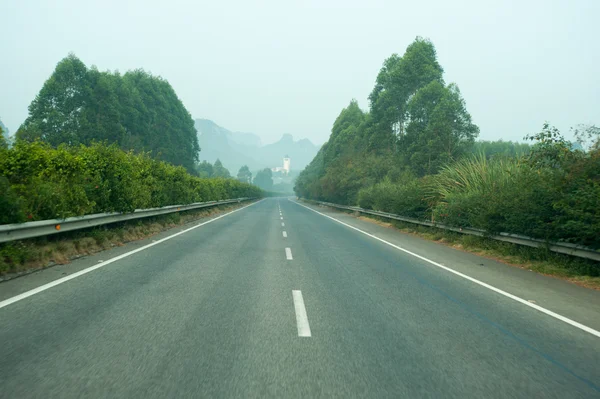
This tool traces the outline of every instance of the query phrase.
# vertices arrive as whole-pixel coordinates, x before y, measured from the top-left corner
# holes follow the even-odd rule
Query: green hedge
[[[152,159],[146,154],[135,154],[123,151],[116,146],[97,143],[87,146],[70,147],[63,145],[55,149],[44,143],[19,141],[10,149],[0,148],[0,224],[60,218],[105,212],[130,212],[137,209],[243,197],[262,197],[262,192],[258,187],[231,179],[209,179],[192,176],[183,167]]]
[[[417,179],[410,178],[392,182],[388,179],[359,191],[358,205],[364,208],[373,209],[426,220],[432,220],[453,226],[479,228],[491,233],[507,232],[552,241],[564,241],[600,249],[600,151],[596,150],[588,153],[574,152],[562,164],[551,167],[535,164],[524,158],[500,158],[489,160],[482,156],[466,158],[445,166],[438,174]]]

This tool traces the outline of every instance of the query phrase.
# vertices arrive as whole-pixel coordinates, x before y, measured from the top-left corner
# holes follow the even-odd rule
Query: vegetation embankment
[[[191,175],[184,168],[153,159],[144,153],[124,152],[115,145],[98,144],[73,146],[60,145],[57,149],[40,142],[18,141],[13,147],[0,149],[0,190],[3,194],[0,198],[0,224],[60,218],[105,212],[128,212],[138,209],[243,197],[259,197],[263,194],[258,187],[232,179],[216,178],[202,178]]]
[[[12,148],[0,148],[0,224],[12,223],[59,218],[105,212],[129,212],[135,209],[245,197],[260,197],[264,194],[258,187],[232,179],[218,178],[202,178],[191,175],[182,167],[153,159],[145,153],[124,152],[116,146],[96,143],[90,146],[61,146],[54,148],[44,143],[18,140]],[[71,259],[130,241],[143,238],[179,224],[210,214],[217,209],[190,211],[157,217],[36,239],[0,244],[0,277],[55,264],[67,263]]]
[[[29,116],[16,133],[17,140],[32,141],[40,140],[56,147],[62,144],[75,145],[89,145],[96,141],[114,143],[124,151],[149,152],[157,159],[184,167],[192,173],[200,150],[193,119],[171,86],[166,80],[139,69],[124,73],[105,71],[100,71],[95,67],[89,68],[73,54],[59,62],[54,71],[29,106]]]
[[[593,126],[581,126],[573,131],[577,143],[568,142],[558,130],[546,124],[539,133],[526,137],[531,144],[504,142],[476,142],[479,130],[473,123],[456,84],[445,84],[432,42],[419,38],[407,48],[404,56],[393,55],[385,61],[370,97],[370,111],[364,112],[354,100],[340,113],[333,126],[330,138],[296,181],[295,190],[300,197],[368,208],[460,227],[481,228],[491,233],[504,232],[520,234],[548,241],[562,241],[600,249],[600,129]],[[592,276],[600,276],[600,266],[593,262],[584,267],[569,268],[570,273]],[[567,262],[557,260],[556,267],[561,269]]]
[[[98,71],[95,67],[88,68],[72,54],[60,62],[29,107],[29,115],[17,132],[14,141],[8,142],[0,129],[0,224],[6,224],[60,218],[105,212],[130,212],[136,209],[245,197],[259,197],[263,195],[261,188],[250,184],[250,180],[234,180],[220,163],[215,164],[215,173],[203,176],[198,160],[199,147],[193,119],[167,81],[140,70],[131,71],[124,74]],[[181,218],[180,214],[72,233],[77,237],[69,241],[70,234],[0,245],[0,274],[25,268],[42,266],[51,261],[59,263],[75,254],[85,253],[103,247],[105,242],[115,244],[155,232]],[[184,219],[205,213],[190,211]]]

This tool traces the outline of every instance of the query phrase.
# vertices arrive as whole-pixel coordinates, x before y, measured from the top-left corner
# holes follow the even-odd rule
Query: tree
[[[252,181],[252,174],[249,169],[247,165],[243,165],[239,170],[237,175],[237,179],[242,182],[249,183],[253,182]]]
[[[214,172],[213,167],[213,165],[206,161],[204,161],[201,163],[196,165],[196,171],[199,177],[206,178],[208,178],[213,177]]]
[[[126,133],[139,141],[145,151],[151,150],[155,156],[174,164],[182,165],[189,170],[193,170],[194,163],[198,160],[198,155],[200,150],[193,119],[182,103],[169,83],[161,78],[153,76],[143,70],[139,69],[125,73],[123,77],[123,92],[132,92],[127,100],[131,102],[124,109],[124,125]]]
[[[454,84],[446,85],[443,79],[443,69],[437,60],[435,46],[428,40],[417,37],[407,48],[402,56],[395,54],[385,60],[376,80],[375,86],[369,97],[371,107],[369,112],[362,111],[354,99],[342,110],[333,125],[329,139],[306,169],[300,174],[295,184],[295,189],[299,196],[352,204],[356,201],[360,190],[378,183],[387,178],[392,185],[400,182],[406,176],[418,177],[434,173],[444,164],[458,158],[469,151],[479,130],[472,121],[458,87]]]
[[[3,149],[8,148],[8,141],[5,137],[4,132],[4,130],[2,126],[0,126],[0,149],[5,148]],[[0,122],[1,124],[1,120]]]
[[[490,141],[480,140],[475,142],[472,148],[472,154],[484,154],[487,159],[502,157],[506,158],[513,157],[518,157],[525,156],[530,151],[530,145],[527,143],[523,143],[499,140],[497,141]]]
[[[365,114],[359,107],[357,102],[354,98],[348,106],[342,110],[340,114],[336,119],[332,128],[331,135],[328,141],[329,144],[324,153],[325,162],[330,163],[346,152],[351,151],[357,147],[357,142],[361,139],[362,125],[366,118]]]
[[[324,155],[328,148],[330,142],[325,142],[315,157],[311,162],[299,175],[294,184],[294,190],[299,197],[306,198],[319,199],[320,197],[319,183],[325,171]]]
[[[572,151],[572,146],[570,142],[565,139],[557,128],[546,122],[543,126],[541,132],[531,135],[527,135],[524,139],[536,142],[528,155],[528,162],[535,167],[548,167],[555,171],[564,170],[569,163],[571,163],[574,156],[578,157],[583,154]]]
[[[577,143],[582,147],[584,151],[590,151],[600,150],[600,127],[593,125],[580,124],[575,127],[571,128],[571,132],[575,138]]]
[[[3,123],[1,119],[0,120],[0,147],[4,146],[6,149],[9,145],[11,140],[10,136],[10,133],[8,129]]]
[[[253,184],[257,186],[266,191],[271,190],[273,186],[272,173],[271,169],[265,167],[265,169],[258,171],[254,179]]]
[[[433,81],[443,82],[442,77],[443,69],[438,62],[435,47],[429,40],[418,37],[407,48],[404,55],[400,57],[396,54],[385,60],[384,64],[376,79],[376,84],[369,98],[374,121],[377,127],[369,144],[372,149],[381,150],[387,148],[396,149],[396,137],[402,137],[410,120],[408,112],[408,103],[418,90]]]
[[[436,173],[442,165],[455,160],[466,152],[473,143],[479,132],[478,127],[472,123],[471,116],[467,111],[465,103],[457,86],[453,84],[446,86],[438,80],[433,80],[429,84],[417,91],[408,103],[407,112],[410,117],[410,121],[406,129],[406,134],[399,138],[399,150],[403,161],[419,176]]]
[[[213,167],[213,173],[212,177],[229,178],[231,177],[228,169],[224,167],[219,159],[217,159],[214,164]]]
[[[54,72],[44,85],[29,107],[29,115],[17,133],[19,139],[29,141],[39,139],[55,147],[64,143],[71,145],[82,144],[88,145],[95,141],[104,141],[118,144],[121,149],[139,152],[151,152],[152,156],[193,171],[200,150],[193,119],[182,103],[169,83],[140,69],[128,72],[122,76],[118,73],[101,72],[95,67],[88,69],[75,55],[71,54],[59,62]]]
[[[54,72],[44,85],[29,107],[29,115],[17,133],[19,138],[39,139],[57,147],[60,143],[79,144],[78,132],[80,124],[80,116],[89,94],[89,89],[86,66],[74,54],[70,54],[58,63]]]

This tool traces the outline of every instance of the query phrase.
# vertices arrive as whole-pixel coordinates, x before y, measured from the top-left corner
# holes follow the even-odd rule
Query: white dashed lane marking
[[[311,332],[309,324],[306,310],[301,290],[293,290],[293,299],[296,316],[298,336],[301,337],[311,337]]]

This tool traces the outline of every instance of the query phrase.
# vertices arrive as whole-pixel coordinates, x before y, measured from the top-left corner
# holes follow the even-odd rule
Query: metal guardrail
[[[190,210],[240,202],[253,199],[254,198],[238,198],[226,200],[195,203],[184,205],[174,205],[157,208],[139,209],[129,213],[101,213],[63,219],[58,219],[12,224],[0,225],[0,243],[5,242],[49,235],[119,222],[149,217]]]
[[[389,213],[365,209],[357,207],[347,206],[318,201],[307,201],[329,207],[378,216],[385,218],[431,227],[458,232],[463,234],[479,236],[520,245],[538,248],[545,247],[554,252],[565,254],[577,257],[600,261],[600,252],[593,249],[578,245],[568,243],[552,242],[536,239],[520,235],[505,233],[493,234],[489,234],[484,230],[472,228],[459,228],[438,223],[425,221]]]

